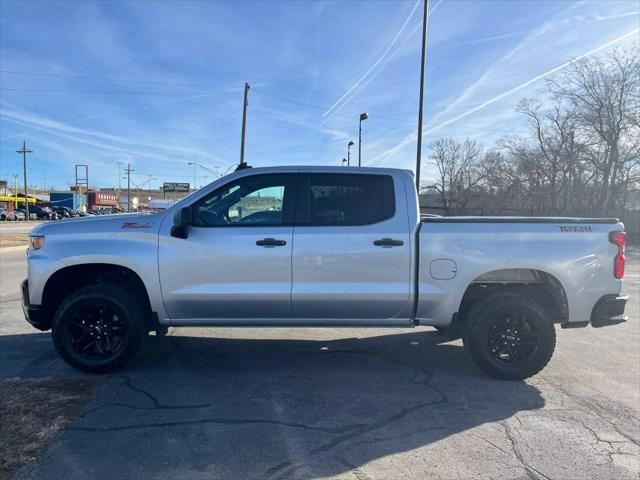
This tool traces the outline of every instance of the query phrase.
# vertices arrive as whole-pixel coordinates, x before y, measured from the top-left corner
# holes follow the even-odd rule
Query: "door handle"
[[[401,240],[397,240],[389,238],[381,238],[383,239],[378,239],[373,242],[374,246],[379,246],[388,248],[389,247],[401,246],[405,243]]]
[[[260,240],[256,241],[256,245],[266,247],[284,246],[286,245],[286,241],[282,240],[278,240],[273,238],[267,238]]]

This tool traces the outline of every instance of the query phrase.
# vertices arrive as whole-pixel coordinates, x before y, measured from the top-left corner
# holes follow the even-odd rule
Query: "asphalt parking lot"
[[[555,357],[541,374],[523,383],[491,380],[475,366],[458,341],[446,342],[432,329],[175,329],[165,338],[150,337],[141,356],[126,370],[106,377],[95,398],[83,407],[80,417],[55,438],[38,460],[16,472],[15,478],[81,479],[282,479],[286,478],[395,479],[475,479],[639,479],[640,467],[640,255],[630,251],[625,286],[631,297],[629,322],[615,327],[559,330]],[[55,352],[48,333],[37,332],[23,320],[17,286],[26,273],[24,249],[4,249],[0,251],[0,378],[90,378],[66,366]]]

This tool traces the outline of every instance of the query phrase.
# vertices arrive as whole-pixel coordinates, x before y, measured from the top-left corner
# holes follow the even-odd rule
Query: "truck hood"
[[[82,233],[94,233],[117,232],[125,233],[138,231],[148,233],[158,231],[160,223],[166,212],[151,214],[122,214],[75,218],[59,220],[54,222],[46,222],[32,229],[30,235],[48,235]]]

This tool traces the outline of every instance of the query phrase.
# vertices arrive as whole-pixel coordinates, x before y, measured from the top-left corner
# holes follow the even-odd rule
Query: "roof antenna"
[[[245,141],[246,129],[246,118],[248,102],[248,92],[250,87],[248,83],[249,82],[245,82],[244,87],[243,115],[242,122],[241,145],[240,158],[240,162],[234,171],[242,170],[247,168],[251,168],[244,160]]]

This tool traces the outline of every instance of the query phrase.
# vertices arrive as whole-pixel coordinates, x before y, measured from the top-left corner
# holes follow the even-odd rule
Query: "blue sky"
[[[34,152],[29,158],[30,184],[65,187],[73,182],[74,163],[89,164],[91,185],[112,186],[118,183],[118,162],[132,163],[134,183],[173,181],[193,182],[193,169],[186,163],[196,161],[211,169],[226,170],[239,159],[243,82],[251,83],[246,158],[254,166],[293,164],[339,165],[349,140],[357,140],[358,115],[366,110],[371,118],[363,123],[363,164],[413,168],[415,157],[422,4],[415,1],[214,1],[62,2],[1,0],[0,13],[0,179],[21,175],[21,160],[15,152],[24,138]],[[525,125],[514,109],[521,97],[538,95],[548,73],[579,56],[598,54],[639,41],[639,1],[483,1],[431,0],[425,109],[425,143],[439,136],[472,137],[488,145],[505,135],[521,132]],[[198,169],[198,187],[214,178],[203,169]],[[426,183],[434,172],[426,161],[421,174]]]

